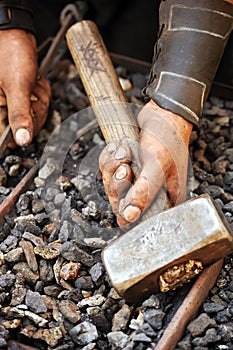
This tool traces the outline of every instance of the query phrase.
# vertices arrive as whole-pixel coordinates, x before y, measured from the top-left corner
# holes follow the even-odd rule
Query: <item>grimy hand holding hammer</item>
[[[127,146],[116,144],[110,144],[105,148],[100,157],[100,165],[106,190],[120,226],[138,219],[144,210],[148,208],[164,183],[172,205],[178,204],[184,201],[186,197],[186,186],[188,162],[188,146],[193,125],[197,125],[206,99],[230,34],[232,30],[233,18],[233,5],[222,0],[210,1],[181,0],[177,1],[168,0],[160,3],[160,28],[155,48],[154,62],[149,81],[144,91],[151,99],[142,109],[137,118],[140,131],[139,149],[142,167],[141,172],[134,185],[130,187],[129,182],[133,174],[129,165],[130,159],[130,151]]]
[[[185,200],[186,192],[186,187],[188,152],[188,146],[193,125],[197,124],[202,112],[203,105],[208,95],[213,79],[232,29],[233,8],[231,0],[227,2],[223,0],[205,0],[201,1],[187,0],[173,1],[167,0],[160,3],[160,28],[156,42],[153,66],[149,80],[144,92],[149,97],[149,101],[142,109],[138,117],[138,123],[140,130],[140,154],[142,167],[141,172],[134,185],[129,188],[132,172],[130,166],[130,149],[120,144],[112,144],[107,146],[100,158],[100,166],[103,176],[105,188],[120,225],[137,220],[141,214],[151,203],[164,182],[173,206]],[[4,130],[6,119],[6,106],[8,111],[8,118],[16,144],[23,146],[28,145],[45,121],[49,105],[50,89],[45,79],[38,77],[35,35],[33,25],[33,12],[32,1],[24,0],[6,0],[0,2],[0,47],[1,51],[0,64],[0,132]]]

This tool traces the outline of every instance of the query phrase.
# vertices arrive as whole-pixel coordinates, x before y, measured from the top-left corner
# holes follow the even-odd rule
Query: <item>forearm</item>
[[[157,104],[164,108],[182,116],[189,121],[196,124],[202,112],[203,105],[207,97],[214,77],[227,42],[232,29],[233,19],[233,6],[222,0],[182,0],[178,1],[166,0],[161,3],[160,12],[160,16],[161,32],[155,48],[155,53],[154,62],[149,82],[145,90],[148,96],[152,98]]]
[[[34,34],[33,18],[32,1],[28,0],[4,0],[0,2],[0,30],[11,29],[23,29],[28,31]]]

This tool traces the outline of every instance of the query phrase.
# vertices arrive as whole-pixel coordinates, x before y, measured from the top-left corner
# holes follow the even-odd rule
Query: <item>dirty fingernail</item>
[[[118,160],[126,158],[127,154],[127,152],[125,148],[126,147],[120,146],[115,154],[115,159],[119,159]]]
[[[108,144],[107,149],[108,153],[112,154],[113,153],[116,151],[116,147],[115,143],[112,142]]]
[[[32,94],[30,98],[31,102],[37,102],[38,101],[38,97]]]
[[[126,221],[131,222],[133,222],[140,218],[141,213],[141,209],[135,206],[131,205],[130,205],[126,207],[124,211],[123,215]]]
[[[28,145],[29,141],[30,143],[31,137],[30,133],[27,129],[21,128],[16,131],[15,137],[16,143],[20,146],[24,146]]]
[[[115,173],[115,177],[117,180],[121,180],[125,178],[126,177],[128,173],[127,168],[125,165],[121,165],[116,171]]]

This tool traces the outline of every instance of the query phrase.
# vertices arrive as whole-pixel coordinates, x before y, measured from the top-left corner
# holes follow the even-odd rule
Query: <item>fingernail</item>
[[[127,152],[125,148],[126,147],[120,146],[115,154],[115,159],[119,159],[118,160],[126,158],[127,154]]]
[[[24,146],[28,145],[31,139],[31,137],[30,133],[27,129],[23,128],[16,130],[15,138],[16,142],[19,146]]]
[[[33,102],[37,102],[38,101],[38,97],[32,94],[30,98],[31,101]]]
[[[117,180],[121,180],[125,178],[126,178],[127,174],[128,174],[127,167],[125,165],[121,165],[116,171],[115,173],[115,177]]]
[[[125,209],[123,213],[123,217],[124,217],[126,221],[130,222],[134,222],[134,221],[138,220],[141,214],[141,212],[140,208],[137,207],[132,205],[128,205]]]
[[[112,142],[108,144],[107,149],[108,153],[112,154],[113,153],[116,151],[116,144]]]

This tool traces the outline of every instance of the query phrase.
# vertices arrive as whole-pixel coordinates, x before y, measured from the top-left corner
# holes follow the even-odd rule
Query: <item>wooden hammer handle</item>
[[[83,84],[91,105],[95,113],[97,120],[106,142],[117,141],[130,144],[133,155],[133,170],[136,176],[139,171],[140,165],[138,154],[138,148],[139,132],[137,124],[120,84],[111,60],[97,27],[94,22],[84,20],[73,25],[68,31],[66,35],[68,46]],[[156,199],[153,209],[150,210],[143,219],[144,219],[161,211],[161,206],[163,210],[166,194],[164,190],[162,189]]]
[[[88,97],[93,108],[100,128],[107,143],[114,141],[131,140],[138,141],[138,128],[134,117],[129,107],[125,96],[120,84],[114,68],[107,50],[96,26],[94,22],[88,21],[81,21],[72,26],[68,31],[66,36],[68,46],[73,58],[82,81]]]

